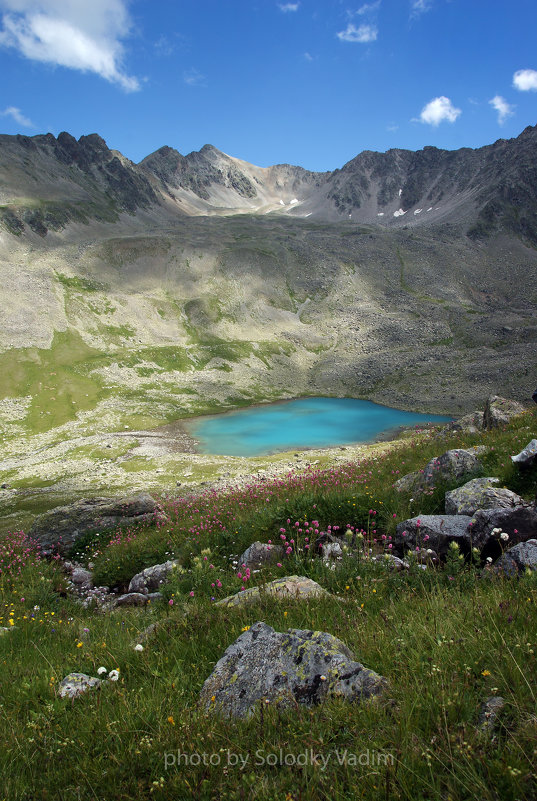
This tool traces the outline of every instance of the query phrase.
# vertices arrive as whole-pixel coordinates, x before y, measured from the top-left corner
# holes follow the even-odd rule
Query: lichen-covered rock
[[[169,575],[178,564],[177,560],[169,560],[164,563],[151,566],[136,574],[130,581],[128,589],[128,593],[141,593],[146,595],[153,592],[158,591],[162,584],[165,583]]]
[[[478,509],[505,508],[512,508],[524,503],[522,498],[510,490],[492,486],[500,483],[498,478],[476,478],[453,490],[446,493],[445,498],[445,508],[446,514],[462,514],[472,516]]]
[[[400,478],[393,486],[399,491],[414,491],[426,487],[433,486],[439,482],[451,481],[460,479],[467,475],[478,473],[483,468],[476,455],[467,449],[452,449],[439,456],[430,460],[422,471],[416,471]]]
[[[537,458],[537,439],[532,439],[524,449],[517,455],[511,457],[512,461],[522,467],[528,467],[532,465]]]
[[[483,429],[483,412],[475,411],[474,412],[467,414],[447,425],[443,430],[458,431],[466,433],[476,433]]]
[[[479,712],[477,725],[479,730],[484,734],[491,735],[496,727],[497,721],[499,714],[505,705],[505,699],[499,696],[491,696],[484,701],[481,705]]]
[[[506,551],[496,562],[492,567],[492,571],[497,574],[509,577],[515,577],[524,573],[527,569],[532,570],[537,570],[537,539],[531,539],[524,542],[520,543]]]
[[[314,581],[306,577],[288,576],[273,581],[267,584],[249,588],[234,595],[225,598],[217,602],[215,606],[225,606],[230,607],[254,602],[264,596],[285,600],[300,598],[320,597],[328,594],[321,586]]]
[[[92,677],[82,673],[70,673],[63,679],[59,685],[58,692],[61,697],[75,697],[95,687],[100,686],[101,682],[98,678]]]
[[[507,424],[512,418],[519,415],[525,411],[525,407],[518,402],[492,395],[487,399],[483,415],[483,425],[484,429],[491,429],[500,427]]]
[[[203,686],[200,697],[201,703],[206,711],[242,718],[251,715],[260,704],[271,703],[279,708],[294,707],[298,704],[318,704],[329,698],[337,697],[357,701],[378,696],[387,687],[386,679],[357,662],[345,644],[327,632],[289,629],[286,633],[279,633],[263,622],[258,622],[240,636],[226,651]]]
[[[278,545],[264,543],[257,541],[249,546],[246,550],[239,558],[238,562],[240,566],[252,569],[260,568],[277,563],[282,557],[282,548]]]
[[[165,518],[163,511],[151,495],[147,493],[141,493],[137,495],[118,498],[96,498],[79,500],[70,505],[56,508],[37,517],[30,529],[29,536],[39,543],[43,555],[66,554],[80,538],[88,533],[120,527],[151,523],[156,520]]]
[[[423,515],[402,522],[398,524],[393,540],[394,547],[401,552],[409,548],[413,550],[417,547],[421,548],[425,547],[434,550],[439,557],[444,557],[451,542],[457,542],[464,552],[469,552],[471,543],[468,527],[471,520],[470,516],[460,515]]]

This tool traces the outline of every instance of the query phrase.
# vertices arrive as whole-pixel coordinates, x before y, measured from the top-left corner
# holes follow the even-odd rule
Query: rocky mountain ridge
[[[41,236],[64,229],[70,222],[116,222],[122,213],[133,215],[141,211],[161,219],[195,215],[265,214],[334,222],[349,221],[387,228],[421,228],[440,223],[462,224],[463,232],[474,238],[484,238],[499,230],[507,231],[532,242],[537,242],[537,127],[527,127],[516,139],[502,140],[475,150],[465,148],[451,152],[428,146],[417,152],[395,149],[382,153],[365,151],[334,172],[318,173],[287,164],[261,168],[225,154],[209,144],[185,156],[165,145],[136,164],[110,148],[96,133],[75,139],[70,134],[0,137],[1,225],[16,236],[31,231]]]

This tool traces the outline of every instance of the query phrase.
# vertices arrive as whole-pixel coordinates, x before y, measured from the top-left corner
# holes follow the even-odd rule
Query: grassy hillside
[[[54,798],[117,801],[138,798],[260,799],[436,799],[501,801],[537,798],[535,693],[537,602],[535,573],[511,582],[482,580],[479,565],[465,563],[454,549],[443,568],[394,573],[368,559],[369,549],[388,552],[395,524],[409,516],[443,510],[444,485],[420,495],[397,494],[391,486],[397,477],[418,468],[449,447],[484,443],[483,470],[529,500],[535,497],[537,468],[520,474],[508,458],[536,435],[537,415],[530,411],[504,429],[475,436],[416,434],[352,462],[292,472],[272,482],[253,479],[244,486],[185,499],[162,498],[171,520],[162,526],[92,536],[77,549],[77,559],[92,562],[97,581],[122,587],[138,569],[173,556],[180,562],[163,591],[165,598],[142,609],[120,609],[104,614],[82,608],[65,594],[65,578],[58,564],[41,560],[35,547],[22,532],[8,534],[0,543],[2,625],[9,630],[0,640],[3,697],[0,703],[2,738],[11,745],[0,753],[3,793],[11,801]],[[202,685],[227,646],[259,619],[284,632],[288,627],[325,630],[345,641],[360,662],[389,679],[387,698],[374,704],[350,705],[336,700],[316,708],[300,707],[286,713],[264,705],[249,722],[235,722],[204,714],[196,703]],[[216,607],[214,601],[241,588],[293,573],[312,577],[332,594],[328,598],[280,602],[262,599],[252,606],[227,609]],[[359,555],[345,555],[333,571],[311,553],[315,530],[353,526],[364,544]],[[253,539],[277,541],[282,534],[293,547],[280,565],[246,579],[234,560]],[[120,671],[118,680],[73,701],[59,698],[56,689],[63,676],[75,670],[95,675],[100,666]],[[507,703],[492,737],[477,730],[479,704],[491,695],[501,695]],[[141,633],[153,622],[158,626],[146,639]],[[318,760],[298,756],[312,749]]]

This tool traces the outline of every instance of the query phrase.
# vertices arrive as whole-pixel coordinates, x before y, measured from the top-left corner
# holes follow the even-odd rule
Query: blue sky
[[[363,150],[418,149],[427,144],[449,149],[479,146],[518,135],[526,126],[537,123],[537,3],[533,0],[376,0],[365,3],[342,0],[51,0],[0,0],[0,131],[10,134],[70,131],[74,136],[95,132],[135,162],[166,143],[184,154],[210,143],[229,154],[262,166],[287,162],[318,171],[338,168]]]

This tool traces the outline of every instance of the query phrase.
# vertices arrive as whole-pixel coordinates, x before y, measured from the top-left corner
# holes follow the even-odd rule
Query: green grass
[[[56,563],[39,561],[21,534],[0,539],[0,625],[14,629],[0,639],[0,737],[13,745],[0,751],[3,796],[10,801],[36,801],[42,799],[122,801],[133,798],[270,801],[274,799],[445,801],[515,801],[536,798],[535,751],[537,736],[535,673],[537,666],[537,573],[514,581],[480,579],[480,571],[453,553],[445,569],[393,573],[363,557],[370,545],[379,550],[400,519],[441,510],[446,485],[414,497],[393,491],[393,481],[450,447],[486,444],[482,470],[529,500],[535,496],[537,468],[521,473],[508,458],[536,434],[537,414],[524,414],[506,428],[477,435],[420,434],[376,448],[358,462],[291,474],[286,481],[254,483],[226,494],[207,493],[191,499],[163,501],[171,517],[166,525],[88,535],[71,556],[93,562],[96,581],[123,589],[141,568],[175,556],[181,563],[163,589],[164,599],[144,609],[123,609],[102,615],[77,605],[65,595],[65,580]],[[283,632],[287,627],[327,631],[344,641],[360,662],[388,678],[389,690],[381,702],[355,705],[333,700],[321,707],[280,710],[265,705],[250,721],[231,721],[205,714],[198,704],[200,688],[227,647],[258,619]],[[311,576],[332,596],[304,602],[262,599],[248,608],[218,609],[211,600],[238,591],[244,582],[228,559],[256,539],[277,541],[281,527],[295,532],[296,549],[282,564],[251,577],[249,585],[292,573]],[[328,524],[360,527],[366,536],[361,554],[347,554],[333,572],[308,552],[305,532],[315,518],[323,530]],[[120,670],[120,679],[73,701],[60,699],[55,688],[67,673],[78,671],[96,676],[99,666]],[[480,703],[493,694],[507,701],[492,741],[476,729]],[[133,651],[141,632],[154,621],[160,624],[141,652]],[[285,765],[311,749],[322,757],[318,764]],[[213,764],[195,764],[198,754],[212,756]],[[174,764],[178,751],[189,764]],[[266,755],[276,754],[276,765],[270,765]]]

